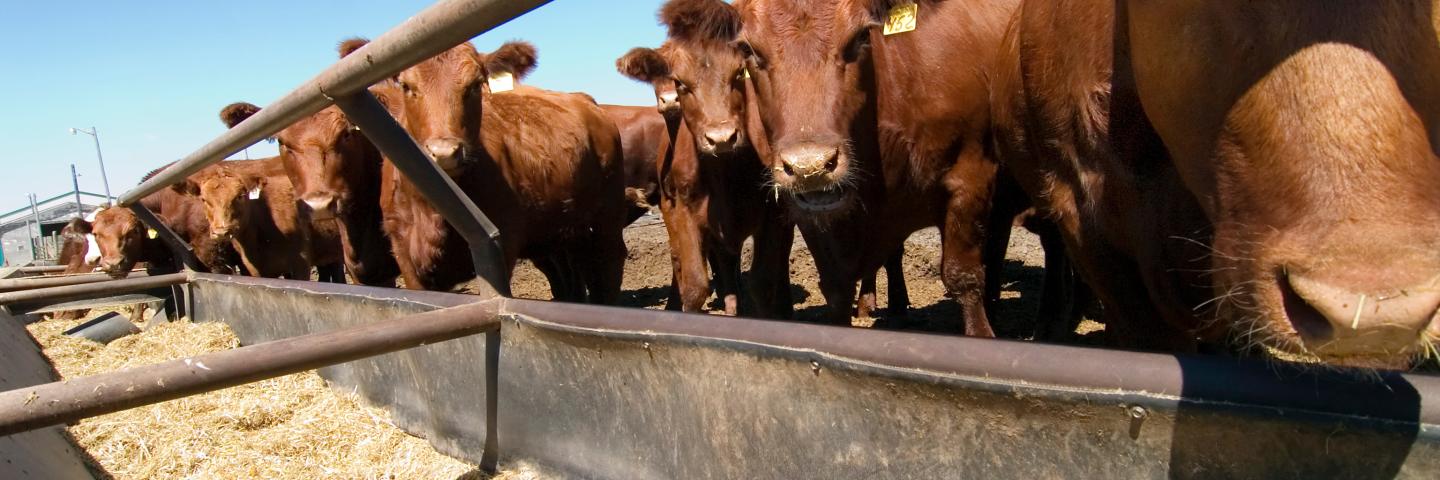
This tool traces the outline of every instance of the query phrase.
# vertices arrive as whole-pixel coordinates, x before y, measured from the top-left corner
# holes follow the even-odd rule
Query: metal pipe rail
[[[44,265],[40,266],[29,266],[19,267],[17,271],[24,273],[37,273],[41,274],[50,273],[59,273],[64,271],[68,267],[65,265]]]
[[[0,293],[0,307],[26,303],[67,301],[102,296],[141,292],[156,288],[183,284],[189,281],[188,272],[108,281],[102,281]]]
[[[175,183],[279,131],[293,123],[332,104],[334,98],[356,94],[377,82],[544,4],[550,0],[444,0],[428,8],[377,38],[359,51],[342,59],[293,91],[265,107],[259,112],[145,182],[120,196],[117,204],[128,206],[164,187]]]
[[[8,435],[248,383],[495,330],[500,326],[500,299],[407,316],[363,326],[302,336],[119,371],[18,389],[0,393],[0,437]]]
[[[101,273],[89,273],[76,275],[9,279],[0,280],[0,292],[8,292],[94,283],[107,282],[114,279],[107,274]],[[144,272],[135,272],[130,274],[131,279],[149,275]]]

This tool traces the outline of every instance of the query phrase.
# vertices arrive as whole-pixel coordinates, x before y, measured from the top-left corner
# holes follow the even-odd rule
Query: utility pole
[[[32,193],[28,196],[32,209],[32,214],[34,218],[35,228],[31,236],[31,261],[37,260],[39,254],[38,250],[39,242],[37,241],[41,236],[40,216],[37,208],[35,195]]]
[[[75,128],[70,128],[70,132],[73,136],[78,133],[84,133],[93,137],[99,163],[103,183],[106,196],[106,203],[112,205],[114,198],[111,194],[108,184],[108,177],[106,173],[98,137],[98,129],[92,126],[90,130],[79,129]]]
[[[75,216],[79,219],[84,217],[83,205],[81,201],[80,191],[78,185],[78,176],[75,165],[72,163],[70,166],[72,174],[72,182],[74,190],[75,204],[77,209]]]

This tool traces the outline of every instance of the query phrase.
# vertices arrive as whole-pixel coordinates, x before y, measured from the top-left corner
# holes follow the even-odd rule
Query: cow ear
[[[502,72],[510,72],[517,80],[522,79],[534,70],[538,62],[538,52],[532,44],[522,41],[511,41],[505,43],[496,50],[485,57],[485,65],[487,72],[493,73]]]
[[[668,64],[658,51],[650,48],[639,47],[631,50],[617,60],[616,65],[618,72],[630,78],[641,82],[650,83],[656,80],[666,78],[670,75]]]
[[[220,119],[228,128],[232,128],[260,111],[260,107],[246,102],[238,102],[225,106],[220,113]]]
[[[199,184],[193,179],[185,179],[187,180],[171,185],[170,188],[174,191],[183,195],[188,195],[199,196]]]
[[[367,44],[370,40],[358,37],[354,37],[341,41],[337,47],[340,58],[344,58]]]
[[[741,28],[741,18],[736,8],[721,0],[670,0],[661,7],[659,15],[660,22],[669,28],[669,37],[685,41],[728,43],[736,39]]]

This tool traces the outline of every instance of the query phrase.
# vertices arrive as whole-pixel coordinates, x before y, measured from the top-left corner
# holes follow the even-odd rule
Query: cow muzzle
[[[700,143],[701,152],[711,155],[717,155],[726,154],[732,152],[737,145],[738,137],[738,130],[732,125],[723,125],[721,126],[708,128],[702,136]]]
[[[439,167],[448,172],[452,171],[460,167],[464,152],[463,145],[458,139],[446,138],[428,140],[424,143],[426,152],[430,157]]]
[[[305,197],[303,201],[309,207],[311,220],[327,220],[336,217],[334,197],[329,195],[312,195]]]
[[[1380,353],[1413,350],[1423,342],[1440,339],[1440,275],[1422,284],[1365,292],[1361,292],[1309,276],[1292,273],[1285,278],[1282,293],[1286,316],[1310,350],[1323,357],[1368,357]]]

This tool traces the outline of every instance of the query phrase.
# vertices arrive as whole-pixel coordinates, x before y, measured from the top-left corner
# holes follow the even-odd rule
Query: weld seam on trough
[[[1230,359],[1154,354],[997,340],[869,330],[856,328],[645,311],[592,313],[597,307],[511,299],[505,303],[505,312],[570,327],[650,334],[678,335],[746,342],[782,348],[811,350],[854,361],[994,381],[1023,381],[1036,386],[1066,386],[1094,391],[1131,391],[1157,395],[1177,395],[1184,401],[1312,411],[1336,415],[1440,424],[1440,407],[1424,397],[1440,398],[1440,380],[1430,376],[1387,373],[1373,374],[1378,380],[1362,381],[1333,372],[1308,369],[1287,372],[1287,367]]]
[[[110,280],[0,293],[0,304],[5,306],[46,301],[71,301],[119,294],[140,292],[156,288],[183,284],[190,280],[189,273],[175,273],[171,274],[114,280]]]
[[[330,105],[330,99],[356,93],[391,75],[547,3],[550,0],[445,0],[427,8],[326,69],[259,112],[145,182],[120,196],[118,204],[127,206],[269,136],[297,121]]]
[[[415,314],[362,326],[296,337],[119,371],[18,389],[0,393],[0,436],[7,435],[234,386],[495,330],[499,328],[498,305],[492,301]]]

